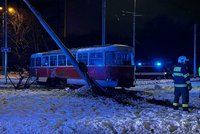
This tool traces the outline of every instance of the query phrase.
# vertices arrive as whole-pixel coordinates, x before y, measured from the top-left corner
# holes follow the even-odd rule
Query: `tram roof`
[[[96,46],[87,47],[79,48],[74,48],[70,49],[69,48],[70,52],[74,53],[72,52],[81,52],[85,51],[83,52],[92,51],[92,52],[99,51],[100,53],[100,50],[105,50],[112,51],[125,49],[124,50],[130,49],[131,51],[132,47],[126,45],[120,44],[108,44],[104,46],[98,46],[100,45]],[[62,53],[61,49],[57,49],[59,50],[54,50],[46,52],[36,53],[32,55],[39,55],[37,56],[41,55],[52,54]]]

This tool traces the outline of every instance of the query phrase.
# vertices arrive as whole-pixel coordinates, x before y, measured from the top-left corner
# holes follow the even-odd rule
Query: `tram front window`
[[[123,52],[107,52],[106,55],[106,65],[131,65],[131,54]]]

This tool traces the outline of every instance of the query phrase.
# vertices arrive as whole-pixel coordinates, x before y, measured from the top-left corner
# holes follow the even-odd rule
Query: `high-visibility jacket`
[[[179,63],[175,66],[174,66],[173,70],[173,74],[172,74],[174,82],[174,86],[177,87],[191,87],[190,76],[187,68],[185,64],[181,64]]]
[[[200,77],[200,66],[198,69],[198,74]]]

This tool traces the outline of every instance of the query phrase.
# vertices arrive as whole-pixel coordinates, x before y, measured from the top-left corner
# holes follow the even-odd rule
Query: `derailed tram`
[[[87,71],[90,77],[103,87],[129,87],[133,86],[134,80],[134,71],[133,58],[132,47],[126,45],[116,44],[111,44],[111,45],[92,47],[72,49],[70,51],[79,63],[83,63],[87,66]],[[69,58],[64,55],[61,50],[56,50],[52,51],[46,52],[31,54],[30,71],[30,75],[37,78],[37,82],[45,82],[53,86],[54,85],[60,82],[65,83],[71,85],[83,85],[87,84],[80,76],[72,65]]]

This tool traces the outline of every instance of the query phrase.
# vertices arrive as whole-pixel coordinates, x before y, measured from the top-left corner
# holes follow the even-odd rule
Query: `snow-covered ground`
[[[48,90],[37,87],[33,87],[29,89],[16,91],[8,85],[0,88],[0,134],[15,133],[25,134],[36,133],[62,133],[95,134],[93,133],[103,134],[120,133],[118,134],[133,133],[158,133],[156,134],[165,133],[200,133],[200,100],[199,96],[200,82],[193,82],[193,88],[190,94],[190,100],[191,112],[189,113],[183,112],[182,109],[175,111],[170,107],[164,105],[164,102],[173,102],[173,85],[172,80],[150,81],[139,80],[136,87],[128,89],[136,92],[138,96],[142,97],[144,99],[129,100],[128,105],[120,104],[111,98],[94,96],[88,92],[85,94],[80,94],[75,90],[66,89],[64,90],[58,89]],[[163,102],[163,105],[158,105],[158,101]],[[2,81],[0,85],[4,85]],[[153,101],[146,101],[148,100],[155,100]]]

